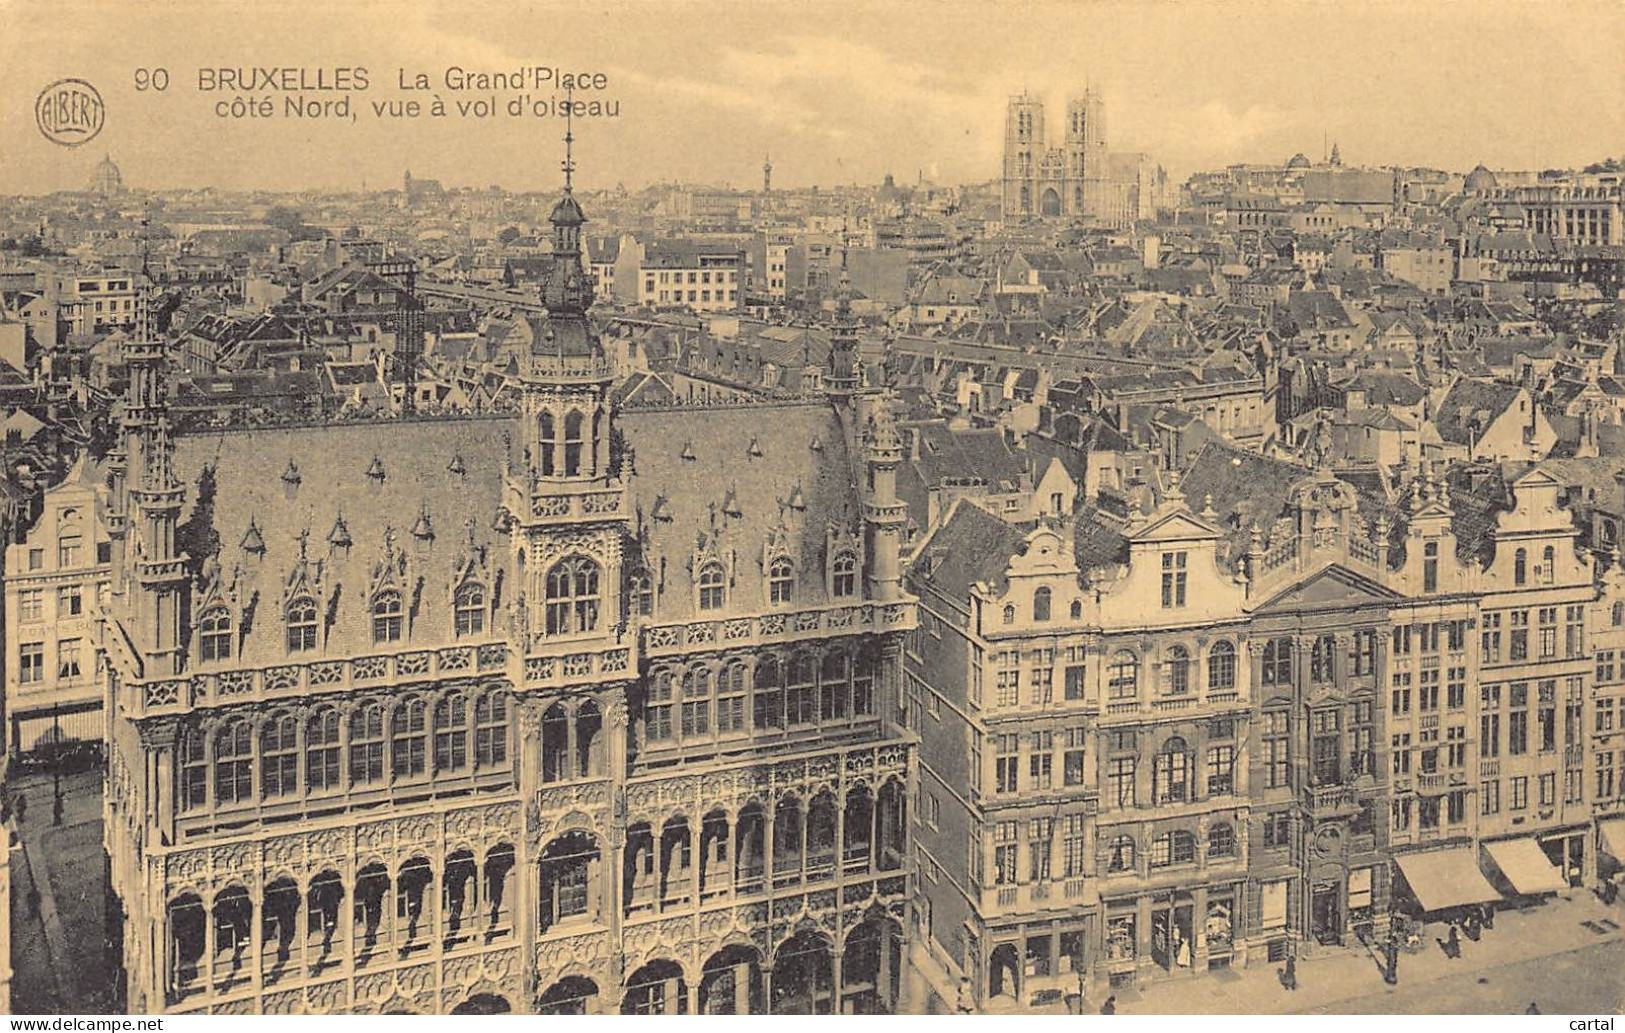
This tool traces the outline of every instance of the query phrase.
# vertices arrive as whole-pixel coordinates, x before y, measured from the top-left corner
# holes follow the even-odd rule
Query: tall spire
[[[571,194],[573,187],[573,174],[575,167],[573,161],[573,87],[567,90],[566,105],[566,133],[564,137],[566,152],[562,165],[565,177],[564,190],[566,194]]]

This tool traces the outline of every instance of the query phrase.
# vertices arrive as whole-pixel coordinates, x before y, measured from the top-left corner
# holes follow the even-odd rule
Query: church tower
[[[1007,108],[1004,148],[1003,191],[1003,217],[1007,222],[1030,217],[1036,212],[1036,195],[1038,167],[1044,155],[1044,112],[1042,100],[1031,98],[1025,93],[1010,98]]]

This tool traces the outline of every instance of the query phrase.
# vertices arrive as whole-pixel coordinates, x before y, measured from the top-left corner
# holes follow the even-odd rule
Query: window
[[[1236,686],[1236,651],[1233,643],[1226,641],[1219,641],[1213,646],[1209,653],[1208,672],[1208,687],[1210,691],[1225,691],[1234,690]]]
[[[391,713],[390,726],[392,773],[395,778],[409,778],[424,775],[426,768],[427,752],[426,704],[422,700],[410,699],[398,704]]]
[[[1138,695],[1137,679],[1138,667],[1138,658],[1131,652],[1122,649],[1113,655],[1108,674],[1108,689],[1109,697],[1114,700],[1133,699]]]
[[[350,775],[352,787],[372,785],[382,781],[384,777],[384,713],[382,705],[369,702],[353,712],[350,721]]]
[[[1012,794],[1018,791],[1019,777],[1018,737],[1012,734],[1001,734],[993,737],[995,748],[995,793]]]
[[[654,603],[654,590],[653,579],[647,570],[638,570],[632,574],[629,583],[629,604],[632,615],[648,617],[653,615]]]
[[[1285,787],[1289,781],[1289,724],[1287,711],[1266,711],[1263,715],[1263,739],[1266,786],[1271,789]]]
[[[44,643],[22,643],[19,648],[19,681],[23,684],[41,683],[44,679]]]
[[[289,652],[301,652],[315,649],[317,644],[317,610],[315,601],[307,596],[299,596],[290,602],[287,609],[287,643]]]
[[[1262,669],[1263,685],[1270,686],[1290,687],[1293,683],[1292,672],[1292,639],[1283,637],[1269,640],[1265,645]]]
[[[297,720],[292,714],[280,714],[269,717],[261,731],[261,782],[262,798],[267,799],[291,795],[298,793],[298,763]]]
[[[856,558],[851,552],[843,552],[836,557],[832,567],[832,595],[837,598],[847,598],[856,595]]]
[[[1082,785],[1085,780],[1085,729],[1081,728],[1066,729],[1065,750],[1063,761],[1063,772],[1064,784],[1068,786]]]
[[[1514,584],[1521,587],[1527,583],[1528,567],[1528,555],[1526,549],[1518,548],[1514,555]]]
[[[1437,542],[1427,542],[1424,547],[1423,580],[1423,591],[1427,593],[1434,593],[1438,591],[1438,566],[1439,546]]]
[[[745,731],[746,671],[743,664],[736,664],[719,674],[717,679],[716,724],[717,731],[722,734],[731,734]]]
[[[650,683],[645,710],[645,739],[650,742],[669,740],[673,737],[673,690],[674,674],[668,670],[661,670],[654,673]]]
[[[1555,722],[1556,708],[1555,692],[1556,688],[1556,681],[1542,681],[1539,685],[1539,694],[1538,723],[1540,738],[1540,753],[1556,752],[1556,726]]]
[[[573,410],[566,415],[564,423],[565,451],[564,476],[569,477],[579,476],[582,472],[584,416],[581,412]]]
[[[1130,808],[1134,806],[1134,794],[1136,770],[1136,758],[1129,756],[1111,758],[1108,764],[1108,780],[1110,784],[1110,797],[1119,808]]]
[[[789,684],[785,695],[787,720],[790,726],[814,724],[817,716],[816,682],[817,666],[814,657],[807,655],[793,657],[789,665]]]
[[[1555,773],[1544,773],[1539,776],[1539,806],[1544,807],[1550,807],[1556,804],[1556,778]]]
[[[1038,622],[1048,622],[1051,618],[1051,590],[1046,587],[1038,587],[1033,594],[1033,621]]]
[[[181,766],[181,806],[183,810],[191,810],[207,806],[208,770],[206,746],[204,736],[196,730],[189,730],[183,735],[179,749],[179,759]]]
[[[564,635],[597,631],[600,611],[600,569],[597,563],[585,556],[575,555],[561,560],[550,569],[546,578],[545,632],[549,635]]]
[[[1207,754],[1207,796],[1226,795],[1234,792],[1235,747],[1227,745],[1209,747]]]
[[[1510,779],[1511,797],[1509,809],[1514,811],[1528,809],[1528,776],[1516,776]]]
[[[1053,733],[1049,731],[1032,732],[1031,749],[1029,756],[1029,775],[1031,787],[1037,789],[1047,789],[1052,787],[1053,746]]]
[[[1029,881],[1048,881],[1051,877],[1053,830],[1053,819],[1046,817],[1029,820],[1029,838],[1030,856]],[[1047,950],[1043,958],[1047,963]]]
[[[1150,863],[1152,869],[1194,863],[1196,854],[1195,845],[1195,836],[1188,831],[1178,830],[1158,836],[1153,842]]]
[[[1281,811],[1264,815],[1263,836],[1265,848],[1278,849],[1290,846],[1291,838],[1291,825],[1289,812]]]
[[[1072,814],[1065,817],[1063,852],[1064,878],[1080,877],[1084,871],[1085,856],[1089,840],[1086,834],[1086,817],[1081,814]],[[1066,934],[1063,934],[1062,942],[1064,947]]]
[[[1234,829],[1228,824],[1220,823],[1210,826],[1208,833],[1208,845],[1207,856],[1211,859],[1229,858],[1235,856],[1236,850],[1236,838]]]
[[[1068,664],[1064,672],[1064,692],[1066,700],[1082,700],[1085,696],[1085,667],[1082,662]],[[1076,655],[1069,655],[1068,659],[1081,661],[1083,657],[1083,651],[1081,647],[1074,647]]]
[[[1543,607],[1538,611],[1539,621],[1539,659],[1554,659],[1557,655],[1557,607]]]
[[[1539,572],[1542,584],[1549,585],[1554,583],[1556,562],[1555,557],[1555,548],[1549,545],[1544,547],[1542,555],[1542,564]]]
[[[230,612],[225,606],[215,606],[206,611],[199,623],[200,645],[200,659],[205,662],[228,660],[232,657],[233,624]]]
[[[994,885],[1014,885],[1017,880],[1017,822],[995,822],[994,831]]]
[[[43,621],[43,590],[23,590],[18,593],[18,618],[21,623],[36,623]]]
[[[1511,661],[1523,661],[1528,659],[1529,631],[1529,611],[1512,611],[1510,615],[1511,629],[1509,639],[1509,647],[1508,654]]]
[[[1107,857],[1107,872],[1110,874],[1133,871],[1135,867],[1135,841],[1130,835],[1118,835],[1110,841]]]
[[[1190,760],[1185,741],[1178,737],[1172,737],[1165,743],[1154,759],[1153,774],[1153,802],[1157,805],[1186,801],[1190,795]]]
[[[57,678],[59,682],[75,682],[82,676],[80,653],[81,640],[77,638],[58,640],[58,671]]]
[[[215,739],[215,781],[217,806],[252,802],[253,733],[247,721],[239,719],[228,724],[217,733]]]
[[[401,641],[404,622],[402,598],[398,591],[390,589],[381,592],[374,598],[372,606],[373,624],[373,640],[375,644],[385,644]]]
[[[1481,808],[1481,814],[1492,815],[1499,813],[1500,809],[1500,781],[1495,779],[1481,781],[1479,789]]]
[[[82,554],[82,539],[77,535],[72,535],[59,538],[59,568],[71,568],[79,565]]]
[[[1177,608],[1186,606],[1187,580],[1187,552],[1169,552],[1162,554],[1162,608]]]
[[[783,728],[783,710],[781,698],[782,683],[778,661],[772,656],[762,658],[757,664],[754,675],[753,706],[753,724],[759,730]]]
[[[340,717],[336,710],[325,708],[311,715],[306,721],[306,780],[308,789],[313,792],[341,789],[340,772]]]
[[[1566,618],[1563,655],[1567,658],[1575,658],[1583,655],[1585,648],[1584,619],[1585,607],[1581,605],[1571,605],[1566,608]]]
[[[437,701],[434,711],[434,742],[435,772],[442,773],[463,771],[468,765],[467,703],[465,697],[459,693],[453,693]]]
[[[1016,612],[1014,605],[1006,605],[1003,609],[1002,616],[1002,620],[1005,625],[1013,624],[1015,620]]]
[[[707,737],[710,730],[710,714],[711,672],[702,666],[684,672],[682,683],[682,697],[680,723],[681,734],[684,739]]]
[[[34,548],[28,551],[28,569],[32,571],[43,569],[43,557],[44,553],[43,549]]]
[[[1168,651],[1164,664],[1164,694],[1169,695],[1184,695],[1190,691],[1190,657],[1186,647],[1174,644]]]
[[[555,421],[552,413],[542,412],[538,418],[539,448],[541,463],[541,474],[548,477],[555,475],[556,439]]]
[[[1311,645],[1310,664],[1310,677],[1312,682],[1323,683],[1333,681],[1335,677],[1334,666],[1335,655],[1337,650],[1335,637],[1329,634],[1317,636]]]
[[[721,563],[709,562],[702,567],[698,578],[699,598],[699,606],[701,610],[719,610],[725,605],[725,573]]]
[[[769,572],[770,602],[775,605],[787,604],[791,602],[793,597],[794,573],[791,561],[783,556],[772,561]]]
[[[82,587],[76,584],[63,586],[58,589],[57,619],[82,616],[83,610]]]
[[[458,638],[482,634],[485,629],[485,590],[482,584],[475,582],[463,584],[454,595],[454,635]]]
[[[475,765],[481,770],[503,766],[507,761],[508,729],[508,712],[506,695],[500,691],[492,691],[479,698],[475,708]]]
[[[1502,640],[1501,629],[1501,614],[1497,613],[1482,614],[1483,629],[1481,636],[1481,663],[1495,663],[1500,661]]]
[[[1613,682],[1615,678],[1616,666],[1616,652],[1612,650],[1598,650],[1595,655],[1595,681],[1600,684]]]

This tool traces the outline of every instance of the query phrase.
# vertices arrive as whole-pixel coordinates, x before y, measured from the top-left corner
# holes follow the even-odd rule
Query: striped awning
[[[13,716],[14,750],[24,753],[36,752],[56,743],[97,742],[102,741],[104,730],[103,712],[99,707],[72,711],[60,711],[42,710]]]

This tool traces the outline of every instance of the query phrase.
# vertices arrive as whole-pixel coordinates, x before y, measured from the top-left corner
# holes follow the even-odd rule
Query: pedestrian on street
[[[58,795],[53,799],[53,816],[52,821],[54,826],[61,826],[63,823],[64,805],[62,796]]]
[[[1536,1002],[1530,1002],[1525,1011],[1525,1014],[1534,1015],[1542,1014]]]
[[[1098,1012],[1102,1015],[1114,1015],[1116,1010],[1115,1001],[1115,996],[1109,996],[1100,1008]]]
[[[1445,946],[1445,952],[1447,956],[1453,959],[1459,958],[1461,953],[1460,940],[1456,925],[1451,925],[1449,929],[1447,940]]]
[[[1281,980],[1284,988],[1289,991],[1295,991],[1297,988],[1297,982],[1295,956],[1287,956],[1285,967]]]

